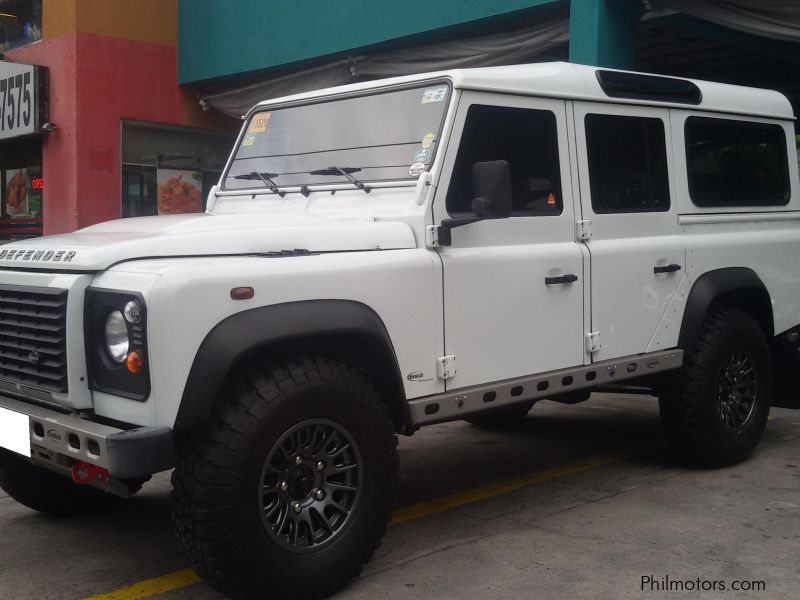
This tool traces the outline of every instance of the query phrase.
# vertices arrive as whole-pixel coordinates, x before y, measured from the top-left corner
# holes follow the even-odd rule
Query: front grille
[[[19,383],[19,390],[26,386],[51,392],[67,392],[66,326],[67,290],[35,287],[0,285],[0,381]]]

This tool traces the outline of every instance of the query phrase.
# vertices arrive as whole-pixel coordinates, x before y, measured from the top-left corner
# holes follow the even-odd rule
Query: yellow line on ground
[[[419,503],[395,510],[391,524],[397,524],[421,518],[477,502],[502,494],[518,490],[528,486],[583,472],[613,463],[646,452],[650,448],[636,448],[597,456],[561,467],[535,472],[526,476],[454,494],[437,499]],[[84,600],[141,600],[193,585],[200,582],[199,576],[190,568],[140,582],[105,594],[90,596]]]
[[[138,600],[155,596],[194,585],[201,581],[200,577],[191,569],[182,570],[151,579],[139,582],[133,585],[104,594],[90,596],[85,600]]]
[[[425,517],[436,513],[445,511],[484,500],[494,496],[518,490],[528,486],[583,472],[619,461],[645,452],[647,449],[638,448],[601,455],[562,467],[536,472],[520,478],[493,484],[454,494],[433,500],[423,502],[395,510],[391,524],[397,524]]]

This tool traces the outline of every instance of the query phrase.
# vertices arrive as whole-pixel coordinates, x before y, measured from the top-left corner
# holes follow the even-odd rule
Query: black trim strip
[[[689,80],[645,74],[603,70],[597,70],[596,76],[601,88],[606,95],[613,98],[622,98],[642,100],[649,100],[682,104],[699,105],[702,101],[702,93],[699,87]]]

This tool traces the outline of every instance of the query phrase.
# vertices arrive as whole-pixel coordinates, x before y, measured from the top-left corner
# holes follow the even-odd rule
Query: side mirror
[[[438,240],[438,246],[451,246],[451,231],[456,228],[486,219],[497,219],[508,218],[512,212],[512,198],[510,170],[507,161],[500,160],[474,163],[472,171],[473,179],[473,192],[476,196],[470,205],[474,216],[449,219],[444,219],[439,227]]]
[[[474,199],[471,206],[473,212],[479,219],[500,219],[510,217],[512,212],[512,192],[510,172],[508,162],[503,160],[480,162],[474,164],[472,170]]]

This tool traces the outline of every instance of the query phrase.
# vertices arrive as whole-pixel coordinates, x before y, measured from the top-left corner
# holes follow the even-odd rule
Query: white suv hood
[[[101,270],[121,261],[143,258],[256,254],[298,249],[319,252],[412,248],[416,246],[413,232],[407,224],[400,222],[376,222],[368,220],[339,221],[307,214],[235,214],[217,215],[205,214],[171,215],[122,219],[91,226],[73,233],[22,241],[0,246],[0,268],[7,267],[36,269]]]

